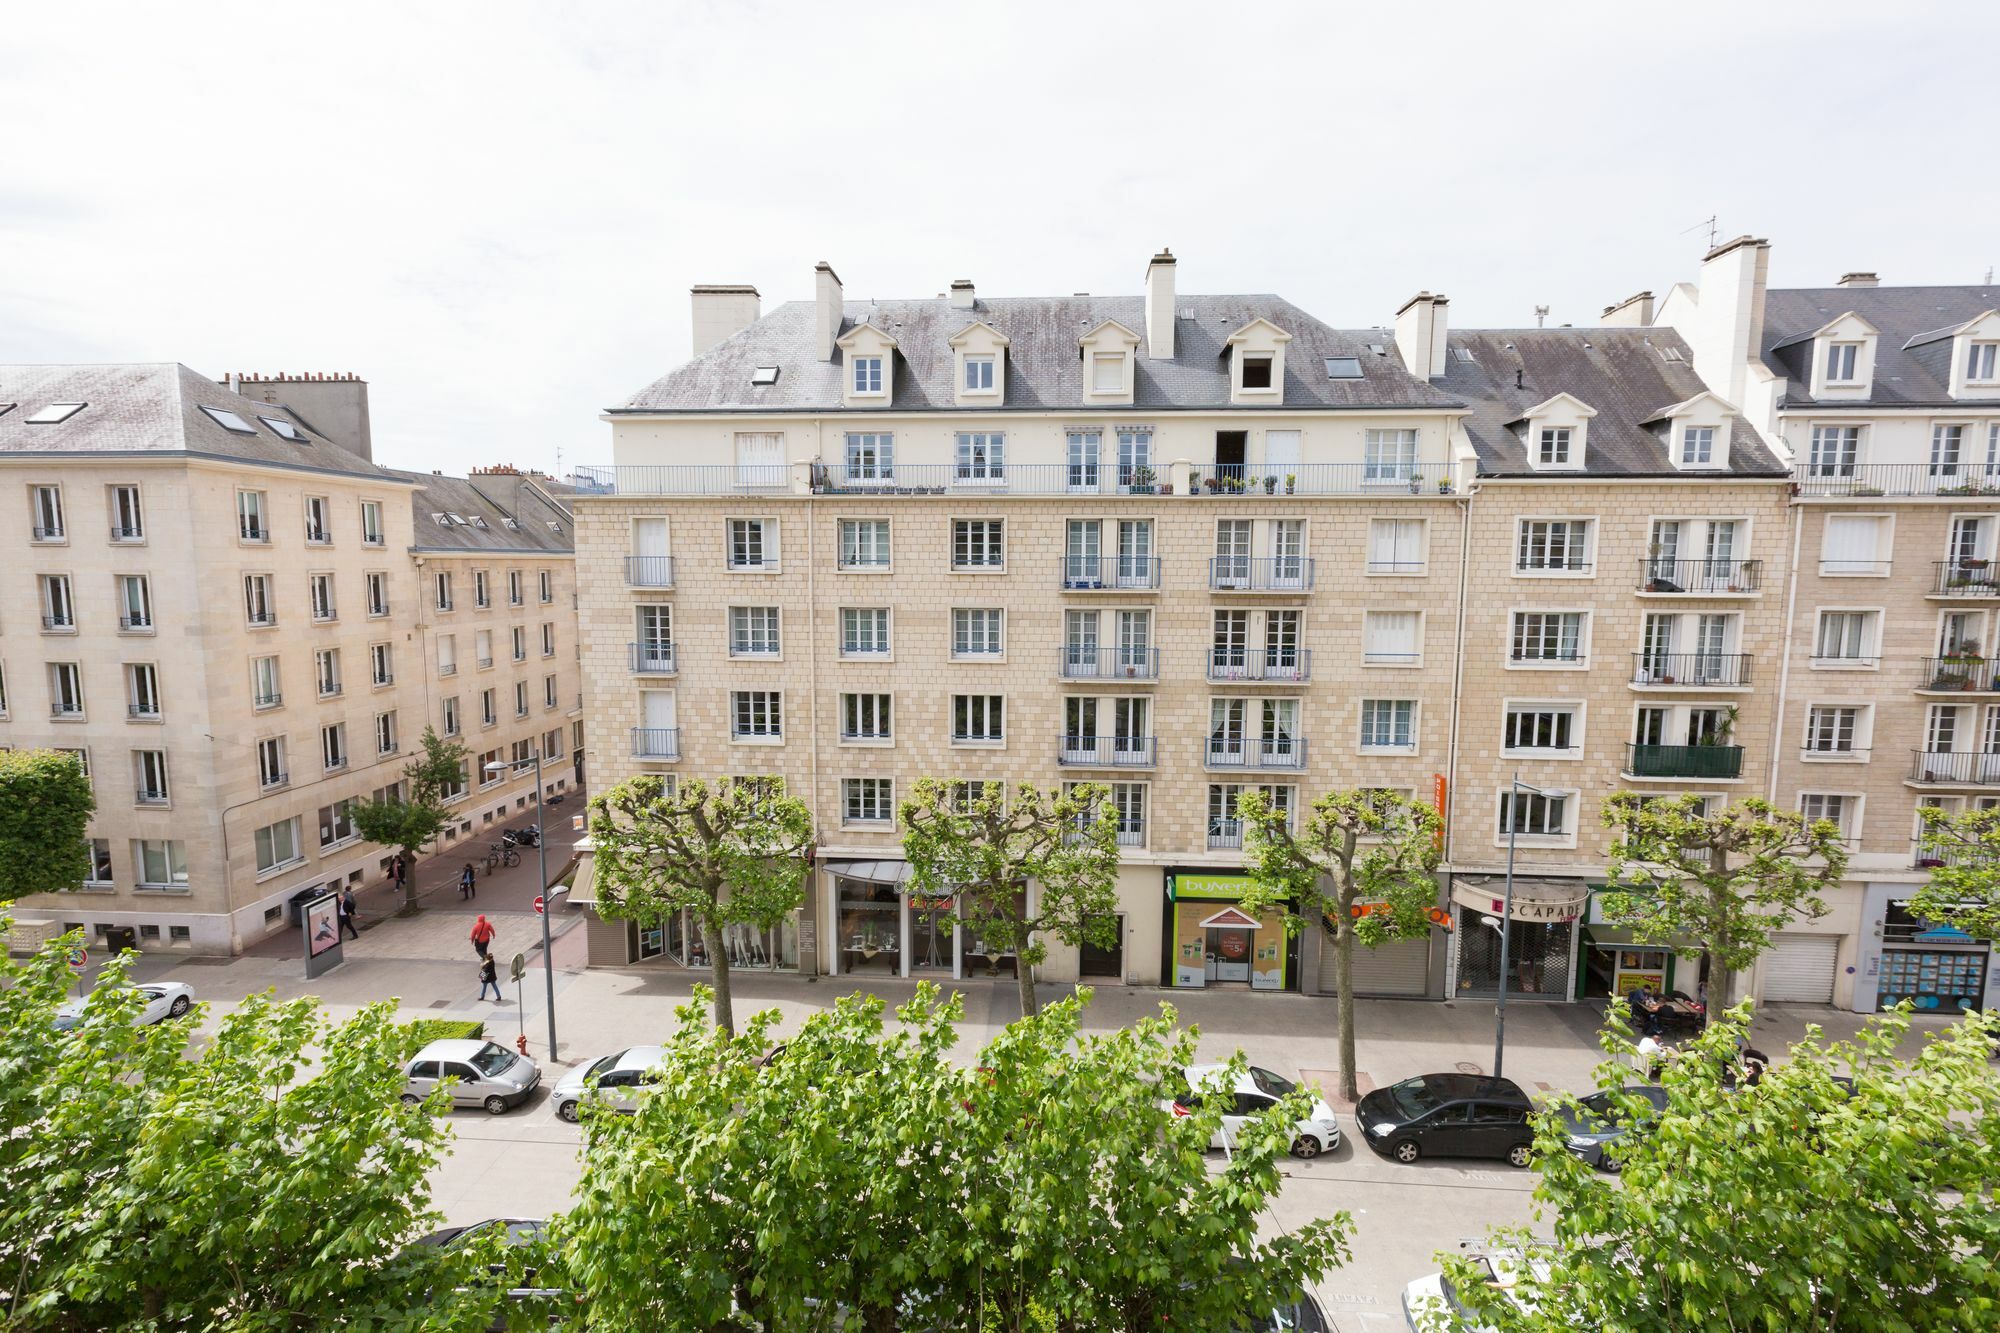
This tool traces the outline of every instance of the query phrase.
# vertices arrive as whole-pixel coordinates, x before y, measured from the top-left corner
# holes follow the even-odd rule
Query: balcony
[[[1452,496],[1456,487],[1457,471],[1450,463],[1301,463],[1281,470],[1240,463],[1197,462],[1186,469],[1183,483],[1179,466],[1122,467],[1114,463],[995,463],[814,463],[798,469],[789,464],[599,465],[576,468],[578,492],[588,496],[683,496],[790,493],[923,496],[965,492],[1043,496],[1172,494],[1179,485],[1185,494],[1225,498],[1291,495],[1316,496]]]
[[[679,760],[679,728],[631,728],[631,757],[644,760]]]
[[[1066,681],[1108,681],[1157,682],[1160,670],[1160,650],[1156,648],[1099,647],[1087,645],[1074,645],[1061,649],[1059,657],[1059,677]]]
[[[628,644],[628,656],[629,668],[633,674],[646,675],[675,675],[678,670],[675,645],[671,642],[654,640]]]
[[[1152,768],[1156,761],[1156,741],[1152,736],[1066,735],[1059,738],[1058,764],[1066,767],[1120,768]]]
[[[1258,649],[1223,647],[1210,647],[1206,675],[1210,682],[1301,684],[1309,680],[1311,673],[1311,651],[1302,649]]]
[[[1737,653],[1656,653],[1640,651],[1634,654],[1634,669],[1630,684],[1635,686],[1666,689],[1740,688],[1750,685],[1752,655]]]
[[[50,633],[74,633],[78,627],[74,616],[64,614],[46,615],[41,617],[42,631]]]
[[[1917,693],[2000,693],[2000,661],[1973,655],[1923,659],[1922,674],[1917,689]]]
[[[1921,784],[1988,786],[2000,785],[2000,753],[1969,751],[1914,751],[1909,782]]]
[[[1258,738],[1210,736],[1205,743],[1205,764],[1210,768],[1272,770],[1301,770],[1306,767],[1307,743],[1303,738],[1286,737]]]
[[[1675,778],[1693,780],[1732,780],[1741,776],[1743,747],[1732,745],[1656,745],[1628,744],[1627,773],[1631,776],[1645,778]]]
[[[168,793],[163,789],[142,787],[135,790],[135,804],[142,806],[166,806],[169,802]]]
[[[130,526],[115,524],[110,527],[110,541],[124,543],[143,541],[144,536],[142,529],[136,525]]]
[[[159,720],[162,715],[160,707],[157,703],[133,703],[128,705],[128,718],[135,720]]]
[[[1128,555],[1069,555],[1062,558],[1061,573],[1063,591],[1096,592],[1158,591],[1161,579],[1161,560],[1156,557]]]
[[[1208,822],[1206,845],[1209,850],[1230,850],[1241,849],[1244,841],[1243,824],[1239,818],[1211,818]]]
[[[1656,595],[1746,595],[1761,591],[1762,560],[1704,559],[1681,559],[1641,557],[1638,592]]]
[[[1145,831],[1143,825],[1132,827],[1121,825],[1116,832],[1116,845],[1123,848],[1143,848],[1145,844]]]
[[[46,527],[38,525],[33,527],[33,541],[38,542],[60,542],[66,540],[66,530],[61,527]]]
[[[148,632],[154,628],[152,619],[148,616],[121,616],[119,622],[121,632]]]
[[[1214,556],[1209,560],[1209,585],[1212,590],[1231,591],[1302,593],[1312,590],[1314,577],[1314,560],[1295,556],[1256,558],[1246,556]]]
[[[1981,559],[1934,561],[1934,583],[1929,596],[1956,599],[2000,599],[2000,572],[1989,561]]]
[[[1920,838],[1913,840],[1912,868],[1922,870],[1934,869],[1944,866],[1984,866],[1991,862],[1992,854],[1982,847],[1959,844],[1944,845],[1927,843]]]
[[[442,678],[454,676],[457,671],[457,664],[453,662],[440,662],[437,668],[438,675]]]
[[[255,695],[253,699],[253,706],[258,709],[274,708],[281,705],[283,700],[282,692],[275,692]]]
[[[1792,477],[1801,498],[1831,498],[2000,496],[2000,467],[1945,463],[1868,464],[1862,463],[1823,463],[1798,466]]]
[[[477,659],[477,669],[482,670],[486,670],[491,669],[494,664],[494,659],[490,656],[482,656]]]
[[[669,556],[645,556],[634,555],[625,557],[625,574],[627,586],[633,588],[656,589],[671,589],[674,585],[673,557]]]

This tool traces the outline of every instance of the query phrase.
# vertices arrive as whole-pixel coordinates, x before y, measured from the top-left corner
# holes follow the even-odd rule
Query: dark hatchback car
[[[1517,1167],[1527,1167],[1534,1158],[1530,1100],[1512,1080],[1456,1073],[1424,1074],[1366,1094],[1357,1105],[1356,1118],[1361,1137],[1377,1154],[1410,1164],[1427,1155],[1503,1159]]]
[[[1657,1085],[1633,1085],[1614,1092],[1602,1091],[1580,1098],[1575,1108],[1563,1113],[1566,1146],[1570,1152],[1595,1169],[1615,1174],[1622,1169],[1616,1146],[1628,1134],[1645,1134],[1668,1105],[1667,1093]],[[1637,1120],[1628,1119],[1622,1100],[1633,1097],[1651,1110],[1640,1110]]]

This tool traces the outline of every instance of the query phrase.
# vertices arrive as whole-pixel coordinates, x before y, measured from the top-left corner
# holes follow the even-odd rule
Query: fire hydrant
[[[521,1033],[517,1035],[517,1048],[521,1056],[526,1057],[528,1054],[528,1048],[525,1033]]]

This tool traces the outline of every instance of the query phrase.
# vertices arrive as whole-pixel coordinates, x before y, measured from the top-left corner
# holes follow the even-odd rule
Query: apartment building
[[[527,580],[527,605],[467,615],[503,635],[514,621],[557,619],[557,652],[510,667],[507,677],[533,681],[529,715],[504,713],[490,739],[505,754],[556,729],[573,750],[577,710],[569,516],[528,477],[455,479],[395,472],[371,462],[364,383],[350,377],[279,378],[225,387],[179,364],[0,367],[0,464],[13,478],[19,522],[0,526],[17,559],[0,581],[0,745],[71,750],[94,781],[93,874],[80,893],[35,897],[16,904],[16,942],[79,926],[112,943],[227,954],[285,928],[296,897],[382,874],[387,852],[358,840],[349,808],[393,789],[427,720],[443,723],[444,696],[430,672],[418,561],[477,567],[504,581],[511,569]],[[535,787],[531,775],[467,792],[462,837],[526,804]],[[441,533],[430,516],[434,502],[461,518]],[[542,678],[559,674],[555,707],[542,707]],[[555,600],[534,600],[545,577]]]

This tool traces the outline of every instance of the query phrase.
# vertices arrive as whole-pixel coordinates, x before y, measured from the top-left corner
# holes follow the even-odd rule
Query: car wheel
[[[1290,1148],[1292,1155],[1303,1160],[1309,1160],[1317,1156],[1322,1150],[1322,1145],[1316,1137],[1302,1134],[1296,1137]]]
[[[579,1103],[575,1101],[566,1101],[559,1104],[557,1108],[557,1115],[563,1120],[570,1123],[576,1123],[579,1119]]]
[[[1530,1166],[1533,1160],[1533,1149],[1531,1144],[1519,1143],[1511,1147],[1506,1154],[1506,1159],[1509,1164],[1517,1168],[1526,1168]]]
[[[412,1093],[406,1092],[401,1094],[399,1099],[402,1104],[406,1106],[416,1106],[421,1104],[423,1099]]]
[[[1404,1139],[1391,1146],[1390,1154],[1396,1161],[1406,1164],[1416,1163],[1421,1156],[1421,1148],[1415,1140]]]
[[[1605,1151],[1600,1156],[1598,1165],[1605,1173],[1615,1175],[1620,1174],[1622,1170],[1622,1164],[1617,1157]]]
[[[483,1103],[483,1107],[489,1114],[496,1115],[504,1114],[509,1108],[509,1103],[503,1098],[497,1095],[486,1097]]]
[[[186,995],[175,997],[170,1006],[169,1016],[177,1019],[184,1016],[190,1008],[190,1000]]]

